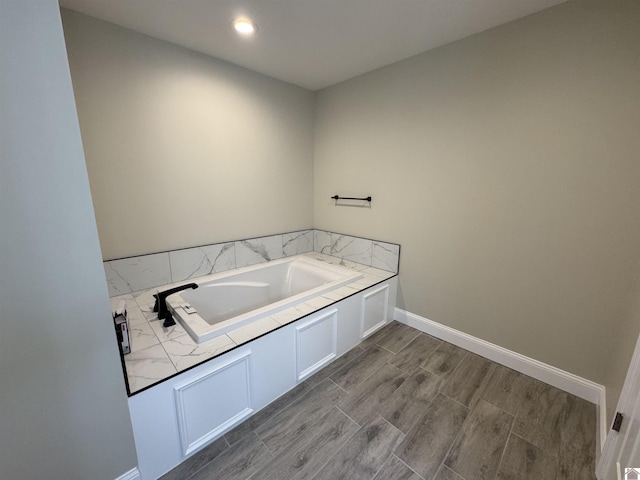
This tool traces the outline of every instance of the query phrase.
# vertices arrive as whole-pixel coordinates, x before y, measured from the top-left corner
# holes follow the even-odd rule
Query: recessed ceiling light
[[[241,34],[246,35],[251,35],[255,33],[257,29],[256,25],[248,19],[237,19],[233,24],[236,31]]]

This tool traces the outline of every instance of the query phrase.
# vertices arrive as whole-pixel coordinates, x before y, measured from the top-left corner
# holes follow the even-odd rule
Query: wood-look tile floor
[[[394,321],[331,364],[165,475],[162,480],[302,480],[594,480],[596,412],[594,405],[560,390]]]

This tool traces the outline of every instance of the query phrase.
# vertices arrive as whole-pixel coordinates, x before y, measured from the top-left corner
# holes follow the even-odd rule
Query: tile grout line
[[[506,440],[502,448],[502,450],[500,458],[497,464],[496,473],[495,472],[496,477],[497,475],[500,470],[501,465],[507,450],[507,445],[509,444],[509,440],[512,433],[513,428],[515,424],[515,417],[512,417],[512,420],[508,435]]]
[[[516,433],[512,431],[510,434],[528,444],[541,451],[543,454],[551,456],[559,462],[559,449],[556,455],[553,454],[543,448],[539,447],[523,437],[523,436]]]
[[[385,418],[378,413],[377,416],[377,417],[381,419],[386,423],[392,427],[393,429],[397,430],[401,433],[402,437],[402,442],[406,436],[407,435],[403,432],[397,427],[391,423]]]
[[[396,352],[394,352],[385,347],[381,345],[377,345],[379,346],[390,352],[395,356],[399,354],[401,352],[413,342],[420,334],[421,333],[417,333],[419,334],[413,337]]]
[[[378,347],[395,356],[395,353],[390,350],[387,348],[383,346],[378,344],[375,344],[368,348],[377,347]]]
[[[384,466],[388,463],[390,458],[393,456],[393,452],[391,452],[383,463],[379,467],[371,478],[374,479],[376,478],[379,473],[383,470]]]
[[[330,381],[332,383],[338,388],[346,394],[348,395],[350,392],[335,382],[331,377],[327,377],[326,380]]]
[[[420,365],[420,368],[441,378],[446,381],[450,381],[449,380],[464,360],[469,352],[466,350],[462,349],[465,353],[452,371],[448,372],[448,376],[444,377],[435,372],[432,372],[424,368],[424,364],[428,361],[435,352],[437,350],[445,343],[450,343],[441,339],[441,343],[434,350],[424,362]]]
[[[511,433],[512,430],[515,423],[516,417],[516,415],[511,413],[496,405],[487,399],[482,397],[478,397],[476,403],[477,404],[480,400],[484,401],[492,406],[497,409],[511,417],[512,417],[513,421],[509,431]]]
[[[438,394],[437,390],[436,393],[429,403],[425,408],[425,412],[417,419],[414,422],[407,430],[406,434],[402,433],[406,436],[402,440],[404,441],[414,429],[418,428],[420,423],[423,418],[427,415],[436,399]],[[396,457],[412,471],[417,474],[420,478],[424,480],[423,476],[419,474],[402,460],[397,454]],[[395,449],[392,453],[395,455]],[[454,437],[454,441],[452,444],[456,441]],[[447,453],[448,456],[448,450]]]
[[[227,451],[232,447],[228,446],[227,448],[222,451],[217,455],[204,464],[199,468],[193,472],[187,477],[183,480],[188,480],[193,478],[194,476],[205,468]],[[208,447],[204,447],[203,449],[199,451],[195,454],[188,458],[189,459],[193,458],[201,452]],[[225,438],[225,441],[228,445],[228,443]],[[165,475],[168,473],[170,472],[166,472]],[[212,444],[207,445],[208,446]]]
[[[262,465],[262,466],[255,469],[249,476],[245,477],[244,476],[244,480],[250,480],[251,478],[255,478],[257,479],[256,475],[260,472],[260,470],[266,466],[267,465]],[[272,460],[276,457],[257,434],[255,431],[252,431],[258,439],[263,446],[271,456],[271,460]]]
[[[390,457],[393,456],[394,457],[400,462],[408,469],[416,475],[421,479],[424,480],[424,477],[417,472],[396,455],[394,450],[390,456]]]
[[[337,385],[348,393],[350,393],[361,385],[369,379],[383,367],[387,362],[386,360],[380,367],[375,370],[369,375],[362,379],[355,385],[351,391],[347,390],[339,385]],[[332,381],[337,384],[331,377],[337,373],[343,370],[351,363],[362,356],[360,355],[353,360],[333,374],[328,378]],[[373,347],[384,348],[377,345],[371,346]],[[385,351],[390,352],[393,357],[394,354],[385,349]],[[367,351],[365,350],[363,354]]]
[[[167,252],[167,260],[169,268],[169,278],[170,278],[172,283],[176,283],[175,282],[173,278],[173,274],[171,264],[171,259],[170,252]]]
[[[272,458],[275,458],[275,452],[274,452],[265,444],[263,440],[254,429],[252,432],[258,439],[260,442],[264,447],[268,451]]]
[[[333,407],[337,409],[350,420],[352,421],[361,428],[362,428],[363,424],[361,424],[358,422],[337,405],[336,405]]]
[[[346,438],[344,440],[339,446],[318,468],[315,473],[311,474],[310,480],[312,480],[317,477],[324,467],[332,460],[345,444],[346,444],[359,432],[362,427],[359,423],[354,420],[345,413],[336,405],[333,406],[350,420],[354,422],[358,427],[353,433]]]
[[[440,389],[440,390],[437,391],[437,394],[441,394],[442,395],[448,399],[461,406],[465,408],[470,414],[471,410],[470,406],[465,405],[459,401],[449,396]]]
[[[459,477],[463,480],[465,480],[464,477],[457,472],[451,468],[445,465],[444,460],[443,460],[438,469],[434,478],[438,478],[442,472],[446,469],[448,469],[452,471],[455,475]],[[445,459],[446,461],[446,456]]]
[[[376,480],[375,479],[380,472],[389,462],[392,456],[394,456],[394,454],[392,451],[383,463],[382,463],[380,467],[375,473],[372,478],[372,479]]]
[[[327,416],[334,408],[343,414],[347,418],[353,422],[359,427],[355,430],[353,434],[344,440],[340,447],[350,439],[361,427],[357,422],[347,415],[340,409],[335,405],[334,405],[326,411],[322,417],[323,418]],[[283,452],[277,454],[269,448],[259,436],[255,430],[253,431],[264,446],[271,455],[273,459],[277,459]],[[292,445],[292,448],[304,449],[306,447],[312,444],[312,443],[316,437],[312,436],[312,437],[307,439],[301,444],[294,447]],[[252,478],[259,478],[254,476],[260,472],[261,468],[263,468],[267,465],[265,465],[252,473],[247,479],[248,480]],[[319,472],[322,467],[327,464],[329,460],[333,457],[338,450],[335,451],[327,460],[327,461],[323,463],[314,476]]]
[[[311,389],[296,399],[286,404],[281,408],[276,411],[271,415],[261,421],[259,426],[267,422],[285,410],[312,393],[315,387],[308,384]],[[234,428],[223,434],[225,440],[229,445],[230,447],[237,444],[241,440],[239,440],[232,444],[228,441],[227,434],[233,431],[243,423],[250,420],[253,417],[249,417]],[[258,434],[255,431],[257,427],[248,431],[247,433],[251,432],[255,433],[258,438],[260,438]],[[306,382],[306,380],[298,384],[300,385]],[[288,394],[292,389],[290,391],[285,393],[284,395]],[[259,410],[255,413],[257,414],[261,411]],[[279,399],[275,399],[274,402],[278,400]],[[267,404],[264,408],[268,407]]]
[[[446,466],[446,463],[445,463],[451,453],[452,450],[457,441],[460,436],[463,429],[464,424],[468,418],[468,414],[453,440],[447,452],[444,456],[437,473],[439,473],[443,466]],[[451,467],[447,466],[451,470],[465,480],[461,474]]]
[[[398,445],[402,443],[406,437],[406,434],[399,429],[378,413],[377,417],[386,423],[394,429],[398,430],[400,432],[401,436],[401,440],[397,442]],[[394,456],[394,450],[392,450],[387,458],[374,474],[372,478],[375,478],[392,456]]]

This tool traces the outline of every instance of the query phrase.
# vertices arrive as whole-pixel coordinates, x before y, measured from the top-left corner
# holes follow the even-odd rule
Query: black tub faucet
[[[153,295],[155,299],[155,303],[153,308],[153,312],[157,312],[158,319],[164,319],[163,327],[167,327],[175,325],[175,321],[168,309],[166,303],[166,298],[170,295],[189,288],[194,289],[198,288],[197,283],[190,283],[166,290]]]

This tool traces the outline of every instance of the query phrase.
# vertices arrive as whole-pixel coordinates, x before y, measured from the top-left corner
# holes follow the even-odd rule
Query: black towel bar
[[[373,201],[371,196],[365,197],[344,197],[336,195],[335,195],[331,197],[331,198],[337,201],[338,200],[360,200],[369,202]]]

